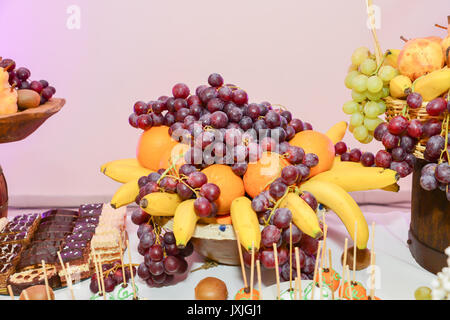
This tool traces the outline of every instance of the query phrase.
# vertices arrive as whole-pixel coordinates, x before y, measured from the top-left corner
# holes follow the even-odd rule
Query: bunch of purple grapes
[[[370,152],[361,152],[361,150],[357,148],[352,149],[348,151],[346,144],[342,141],[335,143],[335,154],[340,155],[341,161],[360,162],[363,166],[370,167],[374,166],[375,162],[375,156]]]
[[[146,176],[141,177],[138,181],[139,189],[139,193],[136,199],[136,203],[139,204],[142,198],[148,194],[162,191],[170,193],[177,193],[182,200],[192,199],[196,199],[194,203],[194,209],[198,216],[203,218],[216,216],[217,210],[217,205],[215,201],[220,197],[220,188],[215,184],[207,182],[207,177],[204,173],[199,171],[194,165],[184,164],[179,168],[178,177],[164,175],[166,169],[161,169]]]
[[[423,123],[418,119],[409,120],[404,116],[399,115],[393,118],[387,123],[382,123],[375,129],[374,134],[375,139],[382,142],[386,150],[379,150],[375,157],[375,162],[376,166],[393,169],[399,173],[400,177],[404,177],[412,173],[416,160],[413,154],[415,148],[418,142],[423,139],[427,139],[424,155],[424,159],[431,163],[423,168],[421,176],[420,183],[423,189],[429,191],[439,189],[447,193],[447,198],[449,198],[448,191],[449,176],[448,169],[448,154],[450,151],[450,136],[447,132],[447,146],[446,139],[443,135],[442,121],[436,118],[431,118]],[[427,103],[426,110],[429,116],[438,117],[450,112],[450,103],[442,97],[439,97]],[[408,95],[407,100],[408,108],[413,109],[421,108],[423,100],[420,94],[415,92]]]
[[[209,76],[208,81],[209,85],[200,85],[191,96],[189,87],[182,83],[176,84],[172,90],[173,97],[163,96],[154,101],[146,102],[141,101],[135,102],[134,111],[128,119],[131,126],[145,130],[155,126],[165,125],[170,127],[169,132],[175,139],[192,147],[184,156],[187,163],[203,167],[215,163],[229,164],[237,175],[242,175],[246,172],[248,162],[257,161],[263,151],[270,151],[285,153],[290,145],[287,141],[293,138],[296,133],[305,130],[313,130],[311,125],[298,119],[293,119],[289,110],[275,109],[269,102],[255,103],[249,103],[247,92],[231,84],[225,84],[221,75],[214,73]]]
[[[446,197],[449,202],[450,200],[450,166],[448,162],[443,162],[439,164],[433,163],[426,164],[421,171],[420,184],[423,189],[427,191],[432,191],[438,189],[446,193]]]
[[[261,239],[260,250],[256,253],[255,258],[260,260],[262,265],[266,269],[275,269],[275,257],[273,247],[274,242],[277,247],[278,265],[281,279],[288,282],[291,268],[289,256],[289,247],[291,239],[290,230],[290,225],[292,221],[292,214],[290,210],[286,208],[277,208],[274,212],[269,224],[261,231]],[[299,263],[302,274],[302,279],[313,279],[315,260],[315,255],[317,254],[318,242],[321,239],[315,239],[305,234],[294,224],[292,224],[292,263],[293,274],[297,273],[296,272],[295,246],[299,248]],[[245,265],[250,267],[251,261],[251,254],[245,250],[243,255]]]
[[[173,232],[162,230],[162,232],[157,232],[156,228],[149,222],[150,216],[142,210],[137,210],[133,212],[131,219],[134,223],[139,225],[137,232],[139,242],[137,250],[144,257],[144,261],[140,264],[137,270],[137,275],[151,287],[158,287],[170,284],[173,280],[175,275],[183,274],[188,270],[188,265],[186,258],[192,254],[194,249],[191,241],[183,248],[177,246],[175,237]]]
[[[105,292],[113,292],[116,286],[123,283],[123,274],[121,262],[122,261],[118,260],[112,263],[108,264],[102,264],[102,274],[105,287]],[[95,272],[91,277],[90,288],[91,292],[95,294],[99,292],[99,289],[97,275]],[[125,276],[126,281],[129,282],[130,278],[131,278],[131,274],[129,266],[124,266]],[[136,268],[132,267],[133,276],[137,275],[136,274]]]
[[[29,80],[31,73],[29,69],[24,67],[16,68],[16,64],[14,60],[10,59],[4,59],[0,61],[0,67],[7,69],[9,76],[9,84],[17,89],[28,89],[32,90],[36,92],[40,95],[41,99],[40,103],[41,105],[45,103],[52,98],[52,96],[56,93],[56,89],[52,86],[49,86],[48,80],[31,81]]]
[[[278,208],[274,210],[274,206],[289,192],[291,187],[307,179],[310,173],[310,168],[315,166],[318,163],[316,154],[308,154],[304,155],[303,149],[299,148],[304,156],[299,159],[299,164],[286,166],[282,169],[280,177],[270,184],[269,189],[262,192],[252,200],[252,208],[258,215],[260,224],[265,226],[261,233],[261,240],[260,249],[256,256],[267,270],[275,268],[275,256],[273,250],[273,243],[277,245],[278,261],[281,277],[285,280],[289,280],[290,265],[289,262],[289,251],[288,247],[292,238],[292,245],[300,247],[300,265],[305,279],[311,277],[314,270],[315,255],[317,250],[318,240],[310,237],[302,232],[292,221],[292,212],[286,208]],[[318,204],[314,196],[308,192],[304,192],[300,197],[316,212]],[[250,262],[250,253],[245,252],[244,259],[248,266]],[[290,233],[292,223],[292,236]],[[292,260],[295,262],[295,256]],[[295,264],[292,266],[295,270]],[[304,158],[308,158],[305,162]]]

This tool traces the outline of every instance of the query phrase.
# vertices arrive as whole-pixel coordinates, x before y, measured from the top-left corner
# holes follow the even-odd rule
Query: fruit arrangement
[[[31,74],[30,70],[24,67],[16,68],[16,62],[11,59],[0,59],[0,115],[4,115],[13,114],[17,112],[32,108],[35,108],[45,103],[52,98],[56,91],[54,87],[50,86],[47,80],[33,81],[29,80]]]
[[[395,171],[379,167],[347,166],[336,157],[335,144],[342,140],[347,128],[346,122],[339,122],[325,134],[313,130],[310,124],[296,118],[284,107],[264,102],[250,103],[247,93],[235,85],[225,84],[220,74],[211,74],[208,79],[209,86],[201,84],[192,95],[187,85],[178,82],[172,89],[172,97],[162,96],[155,101],[135,103],[129,119],[130,125],[143,130],[138,145],[136,158],[111,161],[101,167],[102,172],[114,180],[123,183],[111,199],[111,205],[116,208],[136,202],[141,208],[133,214],[133,222],[139,225],[140,243],[138,249],[145,259],[138,272],[151,285],[165,284],[172,274],[185,271],[187,266],[183,258],[193,250],[190,240],[198,223],[232,224],[244,250],[247,263],[252,245],[258,250],[257,256],[266,269],[274,269],[275,255],[284,280],[289,269],[286,241],[291,237],[288,227],[292,222],[292,236],[294,245],[300,248],[301,266],[305,277],[312,278],[318,241],[322,235],[322,228],[316,213],[319,203],[337,213],[353,238],[357,229],[357,247],[365,250],[369,231],[363,214],[348,192],[388,187],[396,184],[398,177]],[[157,226],[160,217],[173,217],[173,233]],[[172,263],[166,267],[160,255],[163,246]],[[277,252],[273,252],[273,244],[277,245]],[[169,233],[170,241],[164,240]],[[158,249],[152,249],[156,242]],[[160,237],[162,245],[157,243]]]
[[[429,191],[439,189],[446,193],[447,198],[450,202],[450,167],[448,162],[450,157],[449,129],[450,99],[450,62],[449,58],[450,36],[450,17],[447,38],[429,37],[407,40],[402,50],[394,49],[388,50],[377,65],[368,49],[364,47],[356,49],[352,56],[352,69],[359,68],[349,72],[345,80],[345,85],[353,90],[352,94],[353,100],[344,104],[343,111],[351,115],[350,128],[356,139],[364,143],[369,142],[373,137],[382,143],[385,149],[377,152],[375,156],[367,153],[362,158],[357,149],[348,152],[341,141],[335,150],[341,155],[341,161],[361,161],[366,166],[371,166],[373,162],[378,167],[389,168],[396,171],[403,178],[412,173],[417,158],[421,158],[431,163],[423,167],[420,183],[423,189]],[[368,76],[370,70],[383,81],[383,93],[373,101],[370,93],[374,90],[371,83],[364,75]],[[387,123],[378,117],[385,112]],[[362,100],[361,93],[365,94],[370,101]]]

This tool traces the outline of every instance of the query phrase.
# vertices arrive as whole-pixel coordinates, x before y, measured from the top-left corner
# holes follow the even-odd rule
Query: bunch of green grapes
[[[374,55],[370,53],[369,49],[365,47],[360,47],[354,51],[351,58],[352,64],[345,79],[345,86],[353,91],[351,93],[352,99],[343,105],[343,112],[351,116],[349,129],[357,140],[365,144],[370,143],[373,139],[373,133],[375,129],[380,123],[385,121],[379,117],[385,113],[386,109],[385,101],[381,100],[389,95],[389,83],[398,73],[396,69],[389,65],[383,66],[378,66],[375,59]]]

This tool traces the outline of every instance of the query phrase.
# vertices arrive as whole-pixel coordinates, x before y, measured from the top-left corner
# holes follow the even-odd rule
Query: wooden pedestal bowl
[[[0,143],[5,143],[19,141],[27,137],[40,127],[47,119],[59,111],[65,105],[65,99],[53,98],[46,103],[36,108],[29,109],[9,115],[0,115]]]
[[[36,108],[29,109],[9,115],[0,115],[0,143],[6,143],[19,141],[24,139],[30,135],[35,131],[49,118],[60,110],[65,105],[65,99],[53,98],[46,103]],[[0,217],[7,217],[8,201],[8,196],[6,180],[0,166]]]
[[[204,224],[198,223],[191,239],[194,246],[195,251],[205,257],[221,264],[230,265],[240,265],[239,252],[238,253],[237,243],[234,230],[232,225],[208,224]],[[172,230],[173,228],[173,218],[162,223],[163,227]]]
[[[206,224],[198,223],[191,239],[194,246],[195,251],[200,254],[209,259],[225,265],[231,265],[236,266],[240,265],[240,261],[236,238],[234,229],[232,225],[225,225],[210,223],[212,224]],[[165,219],[160,221],[161,225],[166,229],[173,230],[173,219]],[[317,213],[320,218],[325,212],[326,214],[327,209],[320,205]],[[264,226],[260,226],[261,231]]]

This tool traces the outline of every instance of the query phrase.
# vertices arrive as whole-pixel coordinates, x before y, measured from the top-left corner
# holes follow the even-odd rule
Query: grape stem
[[[377,75],[386,58],[389,54],[392,54],[390,50],[386,51],[380,63],[377,67],[377,68],[373,74],[371,75]]]
[[[444,127],[441,134],[445,134],[445,141],[444,148],[441,153],[440,157],[439,164],[443,162],[444,160],[444,155],[446,152],[448,161],[450,161],[450,154],[447,146],[449,141],[448,140],[449,130],[450,114],[447,114],[443,124],[445,123],[445,130]]]
[[[184,157],[184,154],[178,156],[175,161],[172,161],[172,163],[163,173],[157,181],[158,186],[160,182],[168,173],[168,172],[176,167],[176,163],[183,157]]]
[[[284,195],[276,202],[274,206],[271,210],[271,212],[267,220],[263,218],[265,226],[268,226],[271,219],[275,211],[279,207],[281,203],[288,194],[288,193],[292,191],[291,189],[293,188],[289,187],[288,187]]]

